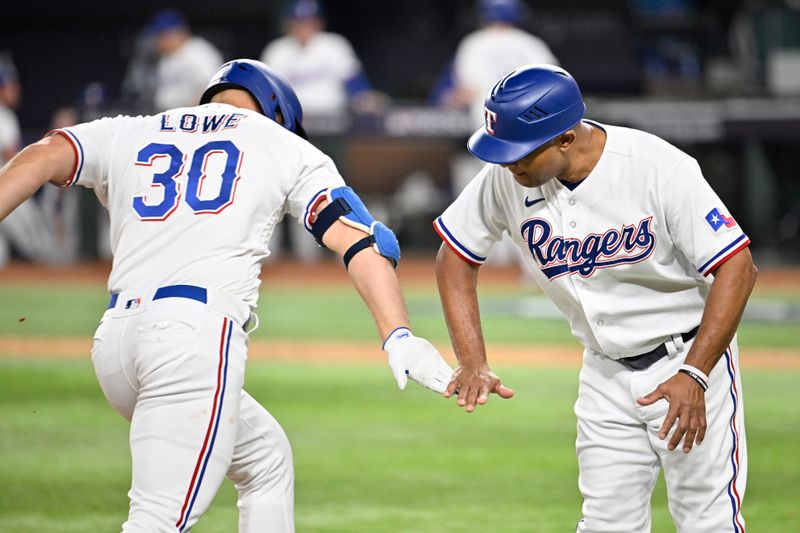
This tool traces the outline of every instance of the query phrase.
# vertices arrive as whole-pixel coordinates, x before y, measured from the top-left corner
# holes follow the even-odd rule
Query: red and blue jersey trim
[[[724,355],[726,362],[726,368],[731,381],[730,390],[730,397],[732,402],[733,408],[729,423],[729,427],[732,439],[732,445],[730,455],[730,459],[732,470],[732,476],[727,486],[727,492],[731,502],[732,510],[732,519],[733,531],[736,533],[746,533],[741,514],[741,497],[737,485],[738,476],[740,471],[740,462],[739,458],[740,442],[740,437],[736,420],[740,401],[738,389],[736,383],[736,368],[734,364],[732,354],[729,346]]]
[[[479,266],[486,261],[486,257],[481,256],[473,252],[464,245],[458,241],[452,233],[446,226],[440,215],[433,223],[434,229],[448,246],[462,259],[466,262],[475,266]]]
[[[312,219],[316,209],[321,202],[327,198],[328,187],[317,192],[308,203],[305,212],[303,220],[306,230],[310,232],[312,231]]]
[[[187,525],[194,504],[198,495],[208,463],[212,454],[222,412],[227,377],[228,357],[233,323],[228,317],[224,318],[220,341],[219,358],[217,373],[217,381],[210,418],[206,433],[184,501],[179,518],[176,523],[179,532],[183,532]]]
[[[751,244],[747,235],[743,234],[725,247],[700,267],[697,269],[702,275],[706,276],[714,272],[724,263],[743,249]]]
[[[73,133],[66,129],[57,129],[52,131],[47,135],[59,134],[66,138],[70,142],[75,156],[75,160],[70,178],[63,186],[65,188],[70,187],[79,181],[84,162],[84,153],[82,145],[78,139]]]

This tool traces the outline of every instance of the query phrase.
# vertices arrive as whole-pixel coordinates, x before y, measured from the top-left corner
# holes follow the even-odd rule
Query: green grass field
[[[296,475],[296,519],[298,532],[333,532],[408,533],[474,531],[527,532],[571,532],[581,514],[574,453],[575,423],[572,407],[577,390],[577,370],[502,366],[495,369],[518,394],[510,401],[494,400],[469,416],[448,401],[416,387],[398,392],[385,365],[379,360],[372,364],[317,364],[297,362],[252,361],[248,366],[247,388],[284,426],[294,447]],[[4,354],[0,359],[0,533],[117,531],[126,515],[130,468],[126,422],[104,402],[89,360],[25,360],[25,354]],[[750,469],[744,512],[751,532],[800,531],[798,442],[800,430],[800,372],[753,370],[743,372]],[[90,336],[106,299],[102,286],[44,287],[29,285],[0,285],[0,337]],[[313,337],[378,341],[363,305],[347,290],[334,289],[305,294],[267,286],[262,297],[262,327],[255,336],[265,338]],[[485,319],[490,342],[575,343],[561,321],[524,319],[491,312]],[[421,288],[408,291],[408,302],[418,333],[440,341],[447,337],[432,291]],[[755,323],[742,326],[740,337],[744,357],[746,346],[796,348],[797,323],[774,326]],[[226,482],[205,518],[192,530],[196,533],[236,531],[235,491]],[[652,501],[654,533],[673,531],[661,483]],[[485,293],[486,302],[505,301],[512,292],[496,289]]]
[[[254,334],[254,338],[378,340],[369,313],[353,289],[344,285],[309,291],[294,287],[267,286],[263,288],[259,304],[259,314],[262,326]],[[108,301],[108,296],[102,284],[65,286],[45,286],[30,284],[0,284],[0,336],[27,337],[54,337],[61,336],[86,337],[92,334]],[[565,321],[559,318],[538,318],[534,320],[513,313],[518,303],[526,298],[534,302],[544,301],[543,297],[528,289],[493,287],[481,291],[482,316],[487,343],[542,343],[578,346]],[[435,288],[417,286],[405,291],[409,311],[416,334],[437,341],[446,341],[448,337]],[[739,329],[739,345],[745,347],[800,348],[800,322],[771,323],[756,321],[744,321]],[[792,291],[753,297],[751,302],[785,303],[800,307],[800,287],[796,293]]]

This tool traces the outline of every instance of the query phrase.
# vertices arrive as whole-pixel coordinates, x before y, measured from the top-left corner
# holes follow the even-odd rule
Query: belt
[[[617,361],[629,369],[637,371],[646,369],[659,360],[668,354],[667,343],[663,343],[651,351],[637,356],[618,359]],[[680,334],[683,342],[687,342],[694,338],[699,328],[699,325],[688,332]]]
[[[241,303],[218,292],[204,288],[191,285],[171,285],[158,288],[153,295],[152,300],[158,300],[168,298],[185,298],[209,305],[210,307],[242,324],[243,329],[249,333],[255,330],[258,324],[257,316],[248,310],[243,308]],[[125,310],[134,309],[141,305],[141,298],[135,297],[124,301]],[[107,309],[116,308],[121,293],[116,293],[112,295]],[[126,293],[125,299],[136,294],[135,293]],[[252,320],[255,325],[252,329],[248,329]]]
[[[162,287],[157,289],[152,299],[155,300],[167,298],[184,298],[194,300],[203,303],[207,303],[207,289],[190,285],[171,285]],[[117,301],[119,294],[112,294],[108,307],[110,309],[116,307]],[[129,308],[132,302],[127,302]]]

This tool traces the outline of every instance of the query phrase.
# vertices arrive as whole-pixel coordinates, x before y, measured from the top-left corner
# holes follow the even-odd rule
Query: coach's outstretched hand
[[[444,396],[448,398],[454,395],[458,395],[457,405],[465,408],[466,413],[472,412],[480,405],[488,403],[490,393],[504,399],[508,399],[514,396],[514,390],[504,386],[498,376],[485,364],[467,367],[462,364],[455,371],[452,380],[448,386]]]
[[[444,393],[452,377],[453,370],[432,344],[425,339],[414,336],[408,328],[397,328],[389,336],[384,343],[383,348],[387,353],[389,366],[399,388],[404,391],[408,378],[421,385],[438,393]]]

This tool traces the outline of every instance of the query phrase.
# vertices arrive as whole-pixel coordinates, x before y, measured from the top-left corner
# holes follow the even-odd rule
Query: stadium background
[[[297,456],[297,531],[406,532],[477,530],[550,532],[571,530],[581,511],[574,454],[574,401],[580,350],[560,319],[514,267],[483,267],[482,308],[493,365],[519,393],[511,402],[494,401],[470,417],[419,389],[398,393],[384,364],[369,316],[348,286],[343,269],[330,259],[309,266],[286,259],[266,265],[260,312],[263,324],[253,340],[247,387],[285,425]],[[795,1],[669,2],[679,9],[667,16],[648,1],[564,2],[532,1],[525,27],[544,39],[586,92],[590,118],[635,126],[663,136],[698,158],[705,174],[753,240],[753,253],[762,273],[740,330],[750,453],[750,478],[744,511],[753,532],[800,530],[796,488],[800,480],[796,443],[800,437],[800,273],[800,185],[796,173],[800,126],[800,72],[781,82],[771,70],[776,51],[800,53],[800,12]],[[104,278],[109,268],[97,243],[93,194],[82,190],[81,262],[53,267],[17,262],[0,271],[0,532],[113,530],[125,517],[129,470],[126,425],[106,404],[95,381],[87,354],[96,321],[105,304]],[[461,37],[477,25],[471,2],[454,0],[389,2],[328,1],[329,28],[351,40],[372,83],[393,99],[385,113],[310,126],[313,139],[333,156],[345,176],[398,227],[407,258],[399,269],[416,332],[432,339],[452,361],[435,292],[431,259],[438,244],[429,220],[451,198],[452,161],[463,152],[466,136],[474,127],[463,115],[431,107],[429,92]],[[39,138],[57,108],[75,104],[88,82],[102,82],[110,94],[99,114],[140,111],[121,89],[136,37],[161,2],[84,2],[5,2],[0,19],[0,48],[12,52],[23,88],[23,102],[18,114],[27,143]],[[186,12],[194,32],[214,42],[226,57],[258,57],[265,44],[279,34],[280,1],[199,1],[171,3]],[[226,486],[196,532],[233,531],[236,522],[233,490]],[[431,181],[435,199],[422,210],[399,209],[402,184],[421,173]],[[671,531],[661,483],[654,499],[654,532]],[[748,47],[735,46],[745,34]]]

